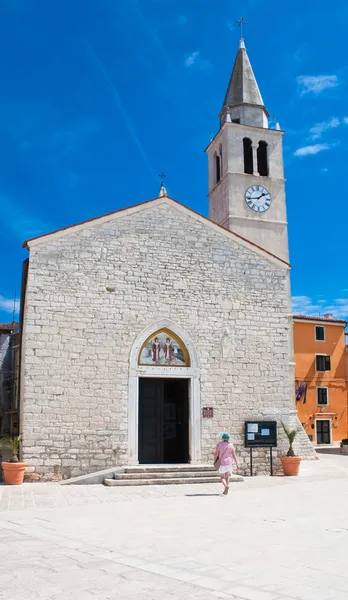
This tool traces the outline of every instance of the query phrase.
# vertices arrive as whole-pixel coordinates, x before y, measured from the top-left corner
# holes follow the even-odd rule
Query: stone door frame
[[[163,318],[152,323],[137,336],[132,346],[130,360],[128,404],[128,465],[139,465],[138,453],[139,409],[139,377],[163,378],[183,378],[189,380],[189,455],[191,464],[199,464],[201,460],[201,412],[200,389],[200,368],[196,349],[190,336],[180,326],[168,319]],[[138,359],[141,348],[148,337],[160,329],[169,329],[184,342],[190,356],[190,367],[142,366],[138,366]]]

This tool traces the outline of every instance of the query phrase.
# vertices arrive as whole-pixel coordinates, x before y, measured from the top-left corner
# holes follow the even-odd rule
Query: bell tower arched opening
[[[268,158],[268,144],[264,141],[259,141],[258,147],[257,150],[257,154],[258,172],[260,176],[264,176],[268,177],[269,175]]]
[[[253,174],[254,170],[253,163],[253,155],[252,142],[250,138],[245,137],[244,139],[243,137],[243,147],[244,169],[244,173],[249,174]]]

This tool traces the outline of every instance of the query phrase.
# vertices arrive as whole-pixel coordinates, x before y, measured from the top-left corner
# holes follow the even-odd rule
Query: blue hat
[[[222,439],[222,440],[229,441],[231,439],[231,435],[229,433],[225,432],[226,433],[221,433],[220,436]]]

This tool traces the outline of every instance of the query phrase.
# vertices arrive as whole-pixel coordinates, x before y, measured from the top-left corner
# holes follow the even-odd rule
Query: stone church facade
[[[234,86],[233,94],[225,99],[221,129],[208,148],[210,180],[210,220],[171,199],[162,186],[159,198],[25,242],[30,254],[23,293],[20,415],[24,457],[31,470],[48,477],[56,468],[68,477],[116,466],[155,463],[210,463],[219,431],[231,431],[243,470],[248,470],[249,453],[244,447],[244,422],[253,418],[296,424],[293,366],[292,328],[281,148],[282,131],[266,129],[267,144],[275,148],[268,156],[268,174],[244,173],[246,130],[250,139],[263,136],[266,123],[253,123],[254,115],[267,114],[250,81],[250,66],[242,41],[229,87]],[[298,452],[310,458],[313,450],[304,431],[299,438]],[[260,449],[255,454],[256,471],[266,471],[267,451]],[[268,202],[268,192],[272,192],[268,211],[256,211],[249,206]],[[257,163],[262,153],[250,144]],[[281,437],[275,455],[281,452],[284,442]]]

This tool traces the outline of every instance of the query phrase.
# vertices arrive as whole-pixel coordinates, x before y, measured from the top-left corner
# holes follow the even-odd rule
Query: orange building
[[[293,315],[294,333],[296,404],[299,418],[306,432],[315,445],[337,445],[344,438],[348,438],[348,417],[347,413],[348,397],[348,365],[344,330],[347,324],[345,320],[335,319],[330,313],[320,317]]]

